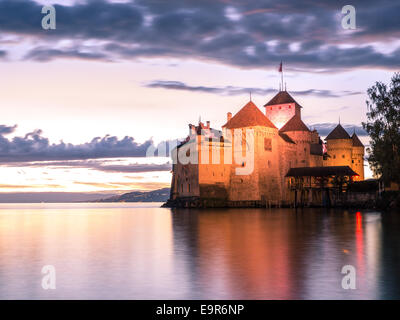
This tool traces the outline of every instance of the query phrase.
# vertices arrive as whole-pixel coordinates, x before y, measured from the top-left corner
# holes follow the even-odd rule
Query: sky
[[[226,121],[226,112],[235,113],[248,102],[251,91],[253,101],[260,108],[278,92],[280,77],[278,66],[282,60],[287,91],[303,106],[302,119],[311,128],[316,128],[323,137],[340,121],[351,134],[354,127],[365,145],[369,140],[360,123],[366,120],[366,90],[377,81],[388,82],[400,65],[400,1],[351,0],[356,10],[356,30],[345,30],[342,26],[342,8],[348,2],[333,0],[322,1],[300,0],[263,1],[210,0],[58,1],[0,0],[0,178],[0,193],[37,192],[124,192],[134,190],[151,190],[169,186],[171,178],[169,157],[145,157],[148,147],[166,141],[184,138],[188,132],[188,123],[210,120],[213,128],[219,129]],[[56,30],[44,30],[41,25],[43,5],[54,5],[56,12]],[[366,167],[367,178],[372,172]]]

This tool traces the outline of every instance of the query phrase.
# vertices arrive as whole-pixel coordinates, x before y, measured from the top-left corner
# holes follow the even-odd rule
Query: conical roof
[[[223,127],[230,129],[237,128],[249,127],[254,126],[264,126],[272,128],[276,128],[272,122],[264,115],[252,101],[249,101],[246,105],[227,122]]]
[[[306,126],[299,116],[295,115],[278,131],[282,132],[293,131],[310,131],[308,127]]]
[[[342,124],[338,124],[328,135],[325,140],[336,139],[351,139],[351,138],[347,132],[341,125]]]
[[[264,106],[264,107],[268,106],[284,104],[289,103],[295,103],[295,105],[301,108],[302,108],[287,91],[280,91],[267,103]]]
[[[353,142],[353,146],[356,147],[364,147],[364,146],[356,134],[357,133],[353,133],[352,137],[351,137]]]

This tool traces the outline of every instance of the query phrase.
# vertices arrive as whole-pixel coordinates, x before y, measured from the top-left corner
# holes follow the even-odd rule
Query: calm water
[[[198,299],[367,299],[400,298],[400,214],[313,209],[298,210],[284,209],[176,210],[158,208],[159,204],[0,204],[0,299],[9,299]],[[343,290],[341,267],[352,264],[357,270],[357,290]],[[44,290],[41,286],[42,277],[41,270],[44,265],[53,265],[56,269],[56,290]]]

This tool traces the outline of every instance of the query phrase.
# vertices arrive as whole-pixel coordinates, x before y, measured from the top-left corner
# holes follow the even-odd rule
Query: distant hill
[[[0,203],[68,203],[87,202],[91,202],[101,198],[108,198],[116,195],[115,193],[107,192],[79,192],[30,192],[7,193],[0,192]]]
[[[165,202],[169,199],[170,193],[170,188],[165,188],[152,191],[137,191],[123,194],[93,201],[94,202]]]

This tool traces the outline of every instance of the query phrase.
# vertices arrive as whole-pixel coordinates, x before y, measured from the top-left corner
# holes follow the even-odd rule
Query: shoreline
[[[331,194],[328,204],[324,205],[320,202],[287,203],[276,200],[266,201],[257,200],[245,201],[231,201],[224,199],[192,197],[179,198],[173,199],[169,199],[160,207],[171,208],[295,208],[330,208],[353,209],[355,208],[364,209],[391,210],[400,208],[400,192],[394,191],[380,193],[374,192],[350,192],[339,195]]]

